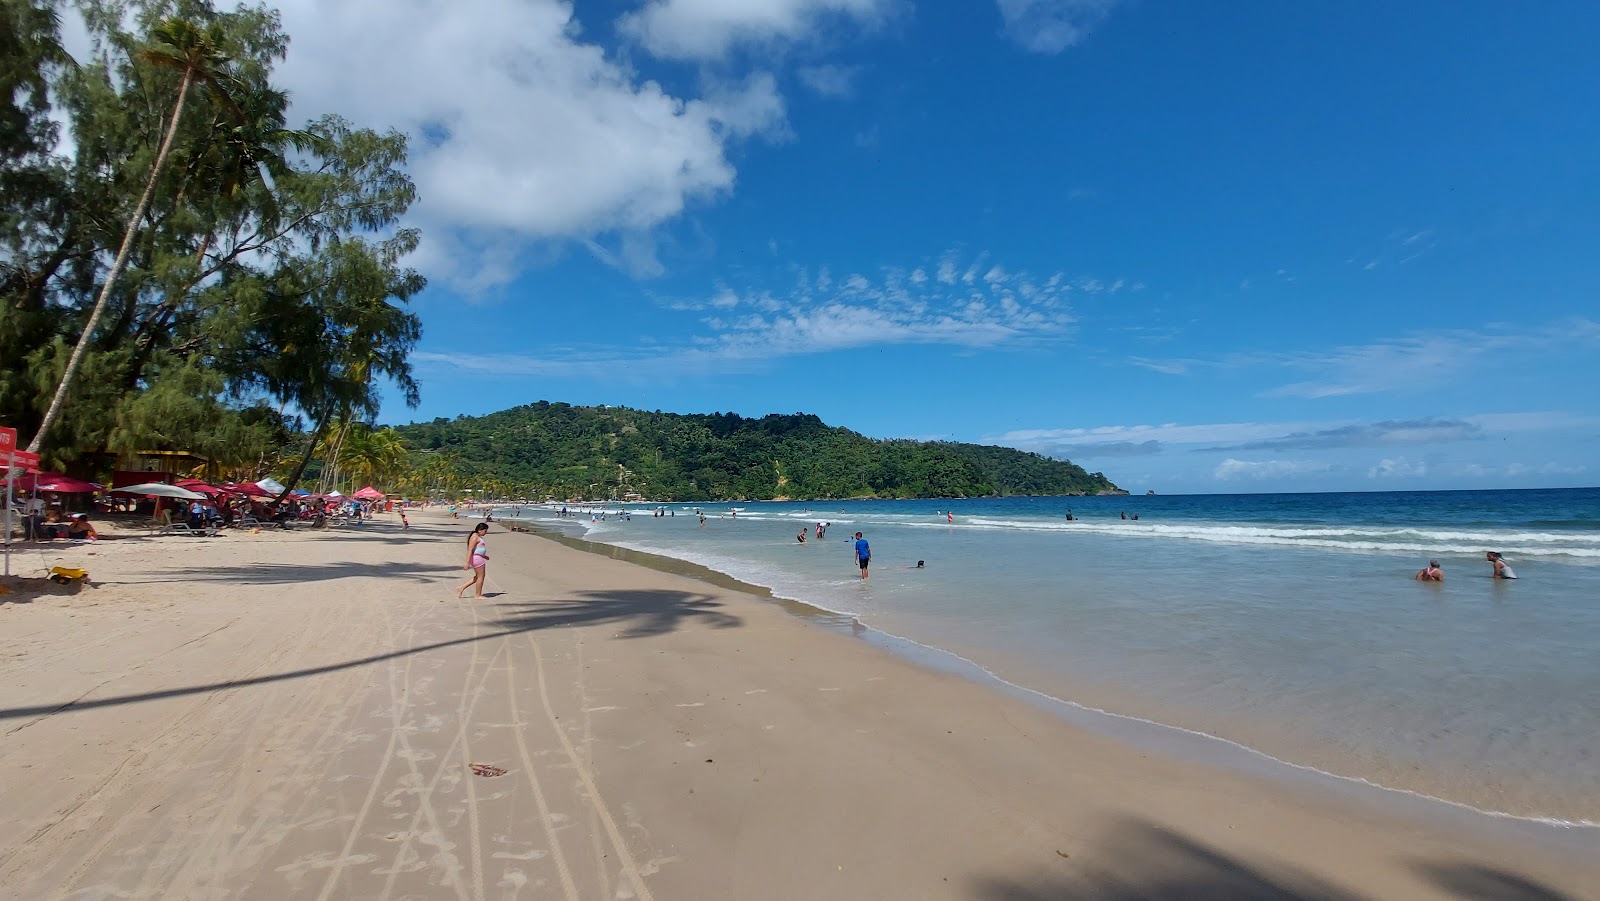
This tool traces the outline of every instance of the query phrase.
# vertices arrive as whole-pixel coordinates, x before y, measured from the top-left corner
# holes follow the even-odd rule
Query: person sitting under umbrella
[[[81,513],[74,516],[67,529],[67,537],[71,539],[93,541],[97,540],[98,536],[87,515]]]
[[[68,524],[63,520],[61,508],[57,506],[51,506],[46,512],[44,519],[37,528],[38,537],[45,540],[65,537],[68,530]]]

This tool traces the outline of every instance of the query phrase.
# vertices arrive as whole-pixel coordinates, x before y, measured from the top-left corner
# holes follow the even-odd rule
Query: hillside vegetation
[[[604,498],[636,493],[652,499],[692,501],[871,497],[886,498],[1093,494],[1118,490],[1101,473],[1089,473],[1075,464],[1009,448],[958,443],[870,439],[807,414],[769,415],[754,420],[734,414],[675,414],[614,407],[581,407],[543,401],[479,417],[459,417],[397,427],[419,471],[437,473],[433,487],[468,489],[487,487],[496,493],[563,498]]]

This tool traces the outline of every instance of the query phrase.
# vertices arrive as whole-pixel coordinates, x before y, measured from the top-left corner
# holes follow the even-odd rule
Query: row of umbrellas
[[[182,479],[173,484],[153,482],[124,486],[113,489],[113,493],[191,500],[204,499],[230,493],[251,497],[276,497],[284,493],[286,487],[274,480],[267,478],[254,483],[227,483],[217,487],[196,479]],[[66,493],[85,493],[105,490],[104,486],[52,472],[39,472],[17,476],[13,482],[15,487],[26,490]],[[298,499],[337,499],[345,497],[337,491],[324,495],[315,495],[303,490],[297,490],[290,495]],[[369,486],[354,493],[353,497],[362,500],[383,498],[384,494]]]

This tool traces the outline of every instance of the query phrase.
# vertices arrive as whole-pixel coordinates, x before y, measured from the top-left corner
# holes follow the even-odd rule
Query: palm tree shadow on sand
[[[206,684],[171,687],[136,693],[67,700],[0,709],[0,720],[27,718],[234,689],[316,676],[373,665],[381,662],[456,646],[494,640],[518,633],[570,625],[626,624],[617,638],[636,638],[664,634],[694,623],[720,629],[742,626],[742,619],[717,609],[723,605],[704,594],[671,590],[634,590],[606,592],[584,592],[571,599],[498,605],[504,612],[493,624],[500,628],[490,632],[456,637],[399,648],[377,654],[294,670]],[[275,573],[266,581],[276,583]]]
[[[720,610],[724,605],[706,594],[669,590],[580,591],[576,597],[542,602],[499,603],[500,615],[494,624],[508,632],[545,629],[562,626],[625,625],[618,638],[639,638],[669,633],[691,623],[718,629],[742,626],[741,618]]]
[[[1240,901],[1364,901],[1368,897],[1286,864],[1266,864],[1229,855],[1189,837],[1138,819],[1125,819],[1112,828],[1087,851],[1079,851],[1032,876],[1005,875],[978,878],[972,885],[972,897],[992,901]],[[1456,897],[1489,901],[1570,901],[1569,896],[1519,875],[1464,861],[1414,861],[1411,868],[1436,890]]]

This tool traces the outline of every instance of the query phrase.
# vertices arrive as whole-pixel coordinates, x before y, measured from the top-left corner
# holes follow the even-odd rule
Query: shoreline
[[[0,606],[0,721],[8,733],[0,783],[13,815],[0,824],[0,879],[22,898],[91,893],[129,897],[859,898],[1478,897],[1511,889],[1548,898],[1592,897],[1600,876],[1588,830],[1546,830],[1544,837],[1408,812],[1139,748],[1065,721],[1034,704],[847,637],[826,617],[800,616],[750,593],[497,529],[491,536],[490,598],[456,602],[467,523],[420,515],[409,533],[384,520],[356,529],[119,543],[94,549],[95,589]],[[82,548],[61,548],[61,562],[84,561]]]
[[[524,510],[533,521],[599,542],[690,560],[802,602],[860,620],[891,636],[957,656],[940,667],[966,667],[976,679],[1018,685],[1062,702],[1217,738],[1298,767],[1505,818],[1592,827],[1600,817],[1600,783],[1585,761],[1594,714],[1584,699],[1593,681],[1580,649],[1591,644],[1597,617],[1587,603],[1600,571],[1584,559],[1528,560],[1521,583],[1493,583],[1474,568],[1453,572],[1449,588],[1420,590],[1394,552],[1363,550],[1356,565],[1318,548],[1258,549],[1252,545],[1211,547],[1211,533],[1236,531],[1223,519],[1201,521],[1204,542],[1174,540],[1142,551],[1143,532],[1123,540],[1123,529],[1064,537],[1066,528],[1033,530],[1032,508],[983,510],[962,526],[919,521],[920,505],[888,505],[834,522],[835,530],[868,529],[891,579],[860,590],[828,551],[794,550],[796,504],[730,529],[714,520],[705,532],[653,522],[592,526]],[[1301,572],[1301,590],[1280,592],[1272,572]],[[900,565],[924,556],[938,575],[902,573]],[[1128,576],[1153,556],[1146,579]],[[1454,533],[1453,522],[1414,527]],[[1304,646],[1311,656],[1302,659],[1284,649]],[[1600,549],[1591,529],[1582,547]],[[1549,695],[1520,689],[1548,684]]]
[[[954,675],[1028,702],[1073,724],[1137,747],[1269,779],[1302,782],[1317,791],[1354,794],[1373,804],[1388,805],[1423,816],[1479,818],[1522,831],[1536,839],[1550,831],[1587,833],[1600,843],[1600,822],[1521,814],[1481,808],[1474,805],[1295,762],[1223,736],[1080,702],[1011,680],[963,654],[860,623],[856,617],[801,599],[778,595],[771,588],[744,581],[703,564],[622,545],[593,541],[513,517],[495,523],[517,522],[522,533],[586,552],[740,591],[775,604],[794,616],[822,623],[842,635],[850,636],[924,667]]]

